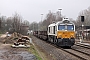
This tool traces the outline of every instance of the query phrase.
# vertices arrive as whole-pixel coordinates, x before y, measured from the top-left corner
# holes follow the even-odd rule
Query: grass
[[[35,48],[31,43],[30,46],[29,51],[36,56],[37,60],[42,60],[42,59],[39,54]]]
[[[2,35],[1,33],[0,36]]]
[[[31,44],[30,45],[29,51],[36,56],[37,60],[48,60],[45,54],[39,49],[39,51],[36,49],[39,48],[37,45],[33,46],[35,45]],[[30,37],[32,37],[31,33],[29,36]],[[41,55],[40,56],[40,54],[41,54]]]

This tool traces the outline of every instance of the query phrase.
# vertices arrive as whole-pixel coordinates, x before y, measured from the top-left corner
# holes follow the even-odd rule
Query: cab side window
[[[49,26],[48,31],[50,34],[50,28]]]
[[[53,34],[55,34],[55,26],[53,26]]]

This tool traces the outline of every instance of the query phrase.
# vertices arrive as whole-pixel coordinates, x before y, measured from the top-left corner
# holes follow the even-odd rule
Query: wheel
[[[50,38],[49,36],[47,41],[50,42]]]

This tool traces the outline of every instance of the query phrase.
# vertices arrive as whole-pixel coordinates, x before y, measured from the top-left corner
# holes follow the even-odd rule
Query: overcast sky
[[[15,11],[16,12],[22,16],[24,20],[27,20],[31,22],[35,21],[38,22],[41,20],[41,14],[45,14],[43,15],[43,19],[45,19],[46,15],[49,11],[50,10],[54,13],[56,13],[60,7],[61,8],[62,8],[61,14],[70,18],[76,19],[78,15],[80,12],[81,11],[87,9],[89,6],[90,8],[90,0],[0,0],[0,16],[4,15],[5,16],[9,17],[13,15],[14,13],[15,15]]]

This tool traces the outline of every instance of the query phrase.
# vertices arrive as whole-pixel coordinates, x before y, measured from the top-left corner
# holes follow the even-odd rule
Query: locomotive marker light
[[[84,20],[84,16],[81,16],[82,28],[82,36],[80,40],[80,43],[84,42],[83,41],[83,36],[84,38],[83,34],[84,35],[83,33],[83,29],[84,25],[83,24]]]

